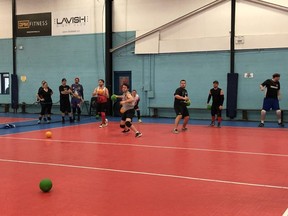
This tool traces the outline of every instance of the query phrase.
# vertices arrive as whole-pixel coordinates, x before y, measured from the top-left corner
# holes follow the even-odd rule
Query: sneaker
[[[174,134],[178,134],[180,132],[176,129],[172,129],[174,130],[172,131]]]
[[[47,123],[50,124],[50,120],[47,120]]]
[[[139,121],[137,122],[142,123],[142,120],[140,119],[137,120]]]
[[[142,133],[140,132],[136,132],[135,137],[138,138],[142,136]]]
[[[217,124],[218,129],[219,128],[221,128],[221,123],[219,121]]]
[[[279,128],[280,127],[284,127],[284,125],[281,121],[281,123],[278,123]]]
[[[186,127],[184,128],[182,128],[182,130],[183,132],[188,130]]]
[[[215,126],[215,122],[213,121],[212,120],[209,126],[214,127]]]
[[[37,124],[41,124],[41,120],[39,120],[38,119]]]
[[[260,127],[264,127],[264,123],[261,123],[257,126]]]
[[[45,123],[47,120],[47,118],[44,118]]]
[[[131,130],[129,129],[125,130],[125,129],[121,132],[123,133],[127,133]]]

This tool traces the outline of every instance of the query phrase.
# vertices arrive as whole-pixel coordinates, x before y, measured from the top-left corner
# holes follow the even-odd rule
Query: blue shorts
[[[264,98],[263,105],[262,109],[266,111],[268,111],[272,109],[273,110],[280,110],[279,104],[279,100],[276,98]]]

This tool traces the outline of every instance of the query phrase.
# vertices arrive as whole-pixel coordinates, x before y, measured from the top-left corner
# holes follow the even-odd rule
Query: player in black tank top
[[[207,101],[207,104],[209,104],[211,98],[212,98],[211,115],[211,122],[210,126],[214,126],[215,125],[216,115],[217,115],[218,124],[216,125],[219,127],[221,127],[222,116],[222,112],[224,99],[224,93],[222,89],[217,86],[219,86],[219,82],[218,81],[214,81],[213,83],[213,87],[214,88],[210,89]]]

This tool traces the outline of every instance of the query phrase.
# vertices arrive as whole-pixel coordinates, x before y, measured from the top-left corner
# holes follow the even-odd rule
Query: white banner
[[[52,36],[59,35],[66,35],[83,34],[87,34],[94,33],[94,16],[90,9],[85,9],[81,9],[77,10],[73,10],[57,12],[53,12],[52,15]]]

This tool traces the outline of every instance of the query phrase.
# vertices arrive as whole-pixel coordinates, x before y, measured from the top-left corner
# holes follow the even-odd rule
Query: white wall
[[[217,6],[195,16],[190,17],[184,21],[157,33],[146,39],[140,41],[136,43],[136,53],[160,53],[223,50],[229,49],[230,14],[230,1],[228,0]],[[47,0],[17,0],[17,14],[24,14],[52,12],[52,35],[83,34],[100,33],[105,32],[105,11],[104,0]],[[166,23],[209,3],[215,0],[113,0],[113,32],[136,31],[138,36],[148,31],[156,28]],[[236,35],[243,39],[244,44],[236,44],[237,49],[271,48],[288,47],[288,30],[286,26],[288,22],[288,13],[272,9],[242,0],[237,0],[236,23]],[[0,38],[12,38],[11,0],[0,0]],[[83,24],[74,24],[58,25],[54,23],[56,19],[61,20],[65,18],[69,19],[76,16],[87,16],[89,21]],[[265,0],[270,2],[288,7],[288,0]]]
[[[164,53],[179,52],[200,51],[223,50],[229,49],[230,37],[230,8],[231,2],[227,1],[200,14],[187,19],[181,23],[154,34],[147,38],[137,42],[135,52],[139,54],[150,53]],[[114,0],[114,31],[136,31],[138,36],[148,31],[156,28],[213,1],[213,0],[151,0]],[[236,49],[273,48],[288,47],[288,30],[286,26],[288,22],[288,14],[278,10],[272,9],[256,4],[247,2],[243,0],[237,1],[236,35],[241,36],[245,44],[236,44]],[[266,1],[288,7],[288,0],[266,0]]]
[[[0,39],[11,38],[12,38],[12,1],[10,0],[0,0]]]

